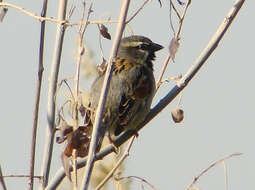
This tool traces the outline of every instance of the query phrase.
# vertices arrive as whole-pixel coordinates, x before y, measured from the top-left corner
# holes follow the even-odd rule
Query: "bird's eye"
[[[146,49],[147,46],[144,44],[140,44],[137,46],[135,46],[139,49],[144,49],[142,50]]]

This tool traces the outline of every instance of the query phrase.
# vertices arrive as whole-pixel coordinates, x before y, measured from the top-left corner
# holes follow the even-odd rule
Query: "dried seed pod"
[[[108,29],[105,25],[101,24],[99,30],[100,28],[100,34],[105,38],[109,40],[111,40],[111,35],[108,33]]]
[[[172,109],[171,114],[173,119],[175,123],[180,123],[184,118],[184,111],[182,109],[178,108],[177,108],[173,110]]]

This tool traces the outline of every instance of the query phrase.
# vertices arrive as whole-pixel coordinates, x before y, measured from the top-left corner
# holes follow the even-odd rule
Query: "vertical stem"
[[[1,165],[0,168],[0,188],[1,186],[3,190],[7,190],[6,184],[5,184],[2,172]]]
[[[88,189],[88,187],[92,171],[94,165],[96,148],[97,146],[98,133],[101,122],[102,114],[105,103],[106,98],[107,96],[112,69],[112,61],[114,57],[116,57],[119,44],[125,27],[125,22],[130,2],[130,0],[123,0],[123,1],[120,13],[119,22],[117,27],[114,41],[109,60],[110,60],[109,64],[108,64],[102,89],[96,113],[95,122],[93,128],[92,137],[89,149],[88,159],[86,167],[81,186],[81,189],[86,190]]]
[[[40,44],[39,51],[39,59],[37,81],[36,96],[34,112],[33,126],[32,133],[31,153],[30,164],[30,169],[29,188],[31,190],[33,190],[34,178],[34,170],[35,160],[36,140],[37,131],[38,121],[39,106],[40,100],[41,89],[43,70],[44,70],[43,65],[43,59],[44,47],[45,27],[45,21],[42,21],[41,24]],[[42,11],[41,12],[41,16],[44,17],[46,16],[48,0],[44,0],[43,3]]]
[[[51,68],[51,72],[49,81],[48,100],[48,108],[47,115],[48,125],[46,129],[46,137],[45,135],[46,140],[45,145],[43,159],[43,164],[41,170],[42,181],[40,187],[40,189],[45,189],[48,183],[50,168],[53,149],[54,138],[55,132],[55,117],[56,101],[55,103],[58,77],[59,70],[62,50],[65,28],[64,23],[62,24],[58,24],[57,27],[55,46]],[[58,19],[61,20],[65,20],[66,14],[67,0],[59,0]]]

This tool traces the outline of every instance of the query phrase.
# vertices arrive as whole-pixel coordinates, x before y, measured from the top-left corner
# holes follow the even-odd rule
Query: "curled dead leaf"
[[[101,35],[105,38],[109,40],[111,40],[111,36],[108,32],[108,29],[105,25],[101,24],[99,28],[100,32]]]
[[[80,126],[79,128],[75,130],[68,133],[64,136],[67,141],[67,144],[64,150],[61,155],[62,164],[65,171],[66,175],[69,179],[71,182],[71,177],[69,167],[70,167],[69,163],[70,161],[70,157],[71,157],[74,150],[76,150],[77,156],[78,157],[83,157],[87,156],[89,148],[89,144],[92,130],[92,126]]]
[[[7,13],[8,9],[4,7],[0,7],[0,22],[3,22],[3,20]],[[0,0],[0,2],[1,2],[1,1]]]
[[[171,58],[173,61],[174,63],[175,59],[175,56],[177,52],[180,45],[179,40],[179,39],[175,37],[171,40],[170,44],[169,49],[171,57]]]

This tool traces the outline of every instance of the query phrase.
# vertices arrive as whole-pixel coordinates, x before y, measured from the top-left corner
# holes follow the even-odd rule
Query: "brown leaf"
[[[67,141],[68,143],[65,148],[64,153],[67,157],[69,157],[71,156],[74,149],[78,150],[77,151],[77,155],[78,157],[82,157],[86,156],[88,151],[91,134],[92,130],[92,126],[80,126],[78,129],[71,133],[67,135]]]
[[[109,40],[111,40],[111,36],[108,32],[108,29],[105,25],[101,24],[99,30],[100,30],[100,34],[105,38]]]
[[[90,139],[92,131],[92,125],[86,126],[79,126],[79,128],[74,131],[73,132],[73,127],[66,124],[68,123],[64,122],[60,128],[61,132],[61,136],[57,138],[57,143],[61,143],[66,140],[67,140],[67,144],[65,148],[63,153],[61,155],[62,164],[65,171],[66,175],[69,179],[71,182],[71,177],[69,167],[69,162],[73,152],[75,149],[77,152],[77,156],[80,157],[84,157],[88,155],[88,154]]]

